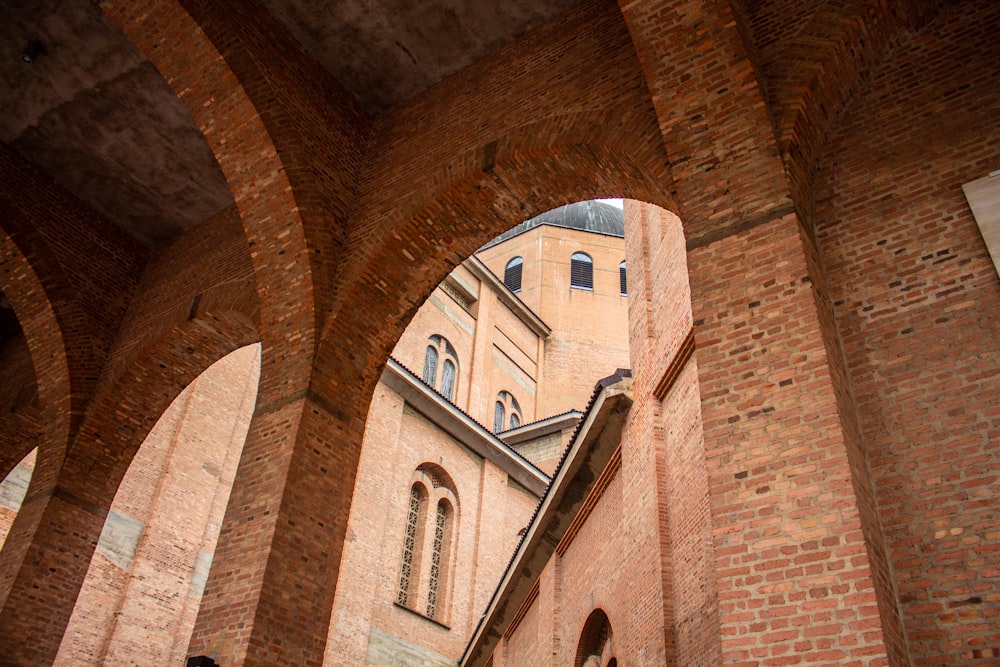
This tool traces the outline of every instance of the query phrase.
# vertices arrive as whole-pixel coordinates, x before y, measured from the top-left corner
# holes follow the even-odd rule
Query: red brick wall
[[[994,439],[1000,419],[997,340],[1000,305],[1000,284],[962,193],[960,185],[1000,167],[1000,77],[992,44],[1000,26],[1000,6],[992,2],[968,2],[946,13],[918,33],[902,39],[849,102],[824,153],[816,189],[817,237],[829,284],[898,591],[912,658],[916,664],[994,664],[1000,655],[1000,634],[997,629],[998,566],[997,498],[1000,491]]]
[[[853,482],[851,465],[808,262],[808,243],[801,235],[795,215],[693,250],[688,253],[710,491],[723,655],[725,661],[795,662],[802,656],[833,662],[860,660],[882,665],[887,661],[873,578]]]

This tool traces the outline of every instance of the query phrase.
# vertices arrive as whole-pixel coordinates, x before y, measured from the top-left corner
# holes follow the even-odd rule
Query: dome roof
[[[609,236],[624,237],[624,218],[622,209],[602,202],[590,200],[571,204],[554,209],[521,223],[487,243],[482,249],[493,246],[542,225],[548,225],[591,232]]]

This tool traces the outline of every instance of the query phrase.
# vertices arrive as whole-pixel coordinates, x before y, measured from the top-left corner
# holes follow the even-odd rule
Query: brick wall
[[[916,664],[995,664],[1000,651],[996,621],[998,608],[996,504],[1000,483],[996,470],[995,436],[998,424],[997,340],[1000,285],[961,190],[961,184],[1000,167],[1000,137],[995,120],[1000,112],[1000,81],[991,42],[1000,24],[1000,7],[990,2],[970,2],[945,13],[917,33],[903,37],[849,102],[824,153],[816,189],[817,236],[829,283],[898,592],[912,658]]]

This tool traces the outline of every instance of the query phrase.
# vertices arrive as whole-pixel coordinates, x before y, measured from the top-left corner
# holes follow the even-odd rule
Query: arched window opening
[[[511,259],[506,265],[504,273],[504,283],[510,290],[516,293],[521,290],[523,259],[519,256]]]
[[[627,283],[626,262],[622,261],[619,268],[620,270],[620,294],[624,296],[627,295]]]
[[[450,359],[445,359],[442,370],[441,386],[440,393],[449,400],[453,400],[454,384],[456,373],[455,363]]]
[[[600,609],[595,609],[588,617],[581,632],[574,663],[574,667],[583,667],[591,665],[618,665],[614,656],[613,637],[611,625],[605,612]]]
[[[436,334],[429,337],[425,353],[424,365],[421,379],[429,386],[437,390],[449,401],[453,400],[457,383],[458,367],[457,352],[450,342],[442,336]],[[443,357],[443,362],[439,366],[439,362]]]
[[[441,616],[442,607],[438,602],[444,598],[445,581],[447,574],[447,548],[450,543],[450,514],[448,503],[443,499],[438,502],[435,520],[435,530],[432,548],[427,607],[427,616],[437,619]]]
[[[593,262],[590,256],[585,253],[577,252],[571,256],[571,287],[586,289],[593,289]]]
[[[511,429],[518,427],[522,422],[520,407],[516,399],[509,391],[500,391],[495,404],[494,415],[494,422],[493,429],[494,433],[499,433],[506,430],[508,422]],[[509,422],[506,420],[509,414]]]
[[[426,349],[422,378],[425,383],[433,387],[435,382],[437,373],[438,355],[437,349],[433,345],[428,345]]]
[[[494,419],[493,432],[498,433],[504,430],[505,414],[505,410],[504,403],[499,399],[495,404]]]
[[[396,602],[404,606],[412,606],[412,601],[417,589],[417,581],[419,577],[419,557],[420,537],[422,533],[422,518],[427,495],[421,484],[412,484],[410,492],[409,503],[407,515],[397,597]]]

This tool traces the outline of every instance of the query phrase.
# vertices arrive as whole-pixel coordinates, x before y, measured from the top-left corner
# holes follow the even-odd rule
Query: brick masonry
[[[631,661],[658,664],[670,654],[778,664],[812,661],[965,664],[997,660],[996,525],[996,278],[961,194],[960,184],[997,169],[996,4],[986,0],[831,3],[585,2],[378,118],[369,118],[256,4],[157,1],[103,4],[102,9],[166,78],[205,135],[233,192],[233,206],[153,256],[7,148],[0,152],[0,288],[19,319],[35,373],[16,375],[28,404],[2,417],[5,474],[38,441],[37,473],[0,554],[0,654],[15,665],[54,660],[114,496],[139,445],[171,401],[208,366],[243,344],[262,342],[261,391],[190,650],[214,654],[224,664],[323,663],[367,411],[387,354],[434,285],[481,243],[521,220],[569,200],[620,195],[659,205],[681,217],[686,244],[697,355],[680,388],[699,387],[704,457],[695,434],[667,458],[671,413],[695,422],[691,396],[660,408],[641,395],[630,417],[622,489],[625,534],[645,550],[621,581],[642,605],[635,641],[611,618]],[[630,322],[637,387],[653,388],[669,362],[677,294],[651,289]],[[654,287],[664,269],[663,238],[646,233],[648,248],[628,251],[630,278]],[[701,597],[677,597],[688,573],[678,553],[694,559]],[[681,522],[676,507],[690,508],[700,521]]]

